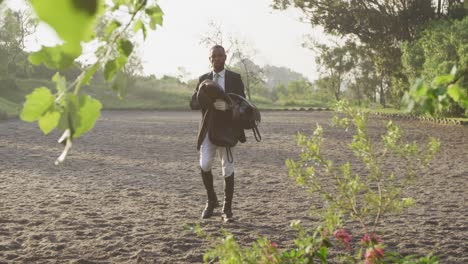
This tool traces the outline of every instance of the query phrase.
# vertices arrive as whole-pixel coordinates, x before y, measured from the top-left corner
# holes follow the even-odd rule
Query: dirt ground
[[[199,219],[205,200],[205,192],[198,169],[198,157],[195,144],[200,113],[192,112],[112,111],[104,113],[92,131],[77,140],[65,164],[57,167],[53,163],[63,149],[56,142],[58,134],[43,136],[35,124],[12,120],[0,122],[0,263],[201,263],[203,254],[211,244],[183,228],[187,224],[199,223],[208,234],[219,237],[221,226],[233,233],[243,245],[248,245],[259,236],[268,236],[280,246],[291,244],[294,234],[289,225],[291,220],[298,219],[311,226],[317,223],[317,218],[309,216],[309,207],[320,203],[296,185],[287,175],[284,159],[297,157],[298,150],[293,136],[299,131],[311,133],[316,123],[323,125],[325,138],[325,154],[339,163],[352,158],[352,152],[344,150],[351,139],[351,134],[329,126],[331,112],[264,112],[260,127],[264,142],[254,142],[252,131],[247,131],[248,142],[235,149],[236,181],[233,210],[237,222],[222,225],[219,209],[213,218],[206,220]],[[468,166],[468,127],[449,125],[444,126],[416,121],[400,120],[395,123],[401,125],[409,140],[421,140],[430,135],[440,138],[442,146],[433,164],[422,172],[422,177],[407,191],[417,200],[417,206],[402,214],[386,218],[384,222],[384,240],[390,248],[405,253],[427,254],[431,252],[440,257],[441,263],[468,263],[467,194]],[[373,116],[369,128],[373,139],[378,139],[384,130],[383,120]],[[222,197],[223,182],[217,161],[213,169],[218,196]],[[388,164],[389,168],[398,168],[400,164]]]

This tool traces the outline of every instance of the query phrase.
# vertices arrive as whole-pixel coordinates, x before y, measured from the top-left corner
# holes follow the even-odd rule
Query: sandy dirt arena
[[[284,161],[288,158],[296,158],[299,151],[295,142],[295,134],[299,131],[311,134],[316,122],[324,127],[324,149],[326,156],[339,163],[352,158],[353,154],[345,148],[351,141],[352,134],[329,126],[332,112],[264,112],[260,127],[264,142],[256,143],[251,131],[246,131],[248,142],[237,147],[234,152],[236,167],[236,180],[233,210],[236,222],[222,225],[219,208],[213,218],[206,220],[200,218],[206,195],[199,172],[196,145],[196,134],[200,117],[199,112],[105,111],[91,132],[76,140],[68,158],[62,166],[55,166],[54,162],[63,149],[57,144],[58,132],[44,137],[36,124],[10,120],[0,122],[0,263],[201,263],[210,243],[183,229],[185,224],[199,223],[211,236],[220,236],[221,226],[236,235],[242,245],[248,245],[259,236],[268,236],[280,246],[290,245],[295,234],[289,226],[291,220],[298,219],[313,227],[318,219],[310,216],[308,210],[311,205],[318,205],[318,200],[310,196],[288,176]],[[407,120],[396,121],[405,131],[406,139],[422,141],[429,135],[440,138],[443,146],[430,166],[420,173],[424,174],[408,191],[416,200],[417,206],[400,215],[385,217],[383,238],[389,248],[405,253],[427,254],[431,252],[440,257],[441,263],[468,263],[468,207],[466,202],[468,175],[468,127],[451,125],[446,126]],[[378,139],[384,131],[384,120],[372,116],[369,127],[372,138]],[[213,172],[218,197],[222,197],[223,184],[219,161],[215,161]],[[400,164],[390,164],[388,168],[398,168]]]

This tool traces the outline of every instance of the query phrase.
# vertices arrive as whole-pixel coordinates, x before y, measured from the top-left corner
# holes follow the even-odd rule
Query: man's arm
[[[200,110],[201,108],[201,107],[197,99],[198,88],[201,82],[199,80],[199,82],[194,90],[194,92],[191,98],[190,104],[190,108],[193,110]]]

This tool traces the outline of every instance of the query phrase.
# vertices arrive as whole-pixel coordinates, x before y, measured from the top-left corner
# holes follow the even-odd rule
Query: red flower
[[[343,229],[337,229],[333,234],[337,240],[338,240],[344,244],[345,244],[347,250],[351,250],[350,249],[351,236]]]
[[[360,242],[363,246],[368,246],[380,244],[382,243],[382,241],[380,237],[374,233],[373,233],[370,235],[366,233],[363,237]]]
[[[277,248],[278,246],[279,245],[275,242],[272,242],[271,245],[272,247]]]
[[[375,261],[384,257],[384,251],[382,248],[378,247],[372,247],[374,248],[369,248],[366,250],[365,257],[365,264],[371,264],[376,263]]]

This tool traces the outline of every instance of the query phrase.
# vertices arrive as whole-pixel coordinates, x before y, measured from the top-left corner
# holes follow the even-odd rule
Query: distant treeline
[[[368,107],[389,107],[400,108],[403,96],[419,77],[430,81],[436,76],[448,74],[455,66],[466,93],[468,93],[468,13],[463,1],[440,1],[436,4],[431,1],[408,1],[407,5],[401,6],[392,1],[377,1],[381,7],[369,5],[368,1],[359,1],[362,5],[351,6],[345,1],[323,1],[323,5],[314,6],[315,1],[295,1],[295,5],[311,16],[311,26],[322,25],[327,32],[339,37],[333,44],[323,44],[312,38],[303,44],[317,52],[316,62],[320,67],[320,78],[312,81],[288,68],[269,65],[259,66],[251,59],[245,59],[230,66],[234,71],[241,73],[251,100],[260,107],[328,106],[338,100],[345,98],[357,105]],[[42,86],[53,88],[54,84],[50,81],[55,72],[43,65],[31,65],[24,45],[25,39],[35,31],[37,24],[26,11],[15,12],[4,8],[0,17],[0,101],[0,117],[17,115],[25,96],[35,87]],[[142,64],[140,58],[133,56],[120,74],[120,83],[127,89],[118,88],[118,93],[113,92],[113,85],[105,83],[102,69],[98,70],[90,85],[84,89],[103,103],[104,108],[187,109],[187,103],[198,80],[182,81],[183,76],[164,76],[160,79],[153,76],[141,76]],[[466,115],[465,110],[452,101],[440,114],[450,116]],[[82,65],[77,63],[60,73],[68,80],[74,80],[82,71]],[[293,3],[286,0],[275,0],[276,8],[284,8]],[[362,25],[359,27],[349,27],[349,25]],[[338,21],[331,17],[342,17]]]
[[[427,0],[394,1],[380,0],[373,1],[361,0],[351,1],[343,0],[325,1],[307,0],[273,0],[273,7],[283,10],[291,6],[296,7],[303,11],[304,19],[313,27],[319,26],[326,32],[336,37],[334,43],[320,43],[312,37],[305,45],[318,52],[317,61],[321,68],[321,78],[317,82],[318,88],[330,91],[337,100],[347,96],[358,104],[370,102],[379,103],[384,107],[389,106],[400,107],[402,97],[415,82],[416,78],[423,78],[430,83],[434,77],[450,73],[453,67],[457,67],[457,80],[463,80],[466,93],[468,77],[468,4],[466,0],[433,1]],[[439,115],[461,116],[465,110],[453,101],[446,107],[441,108]]]

